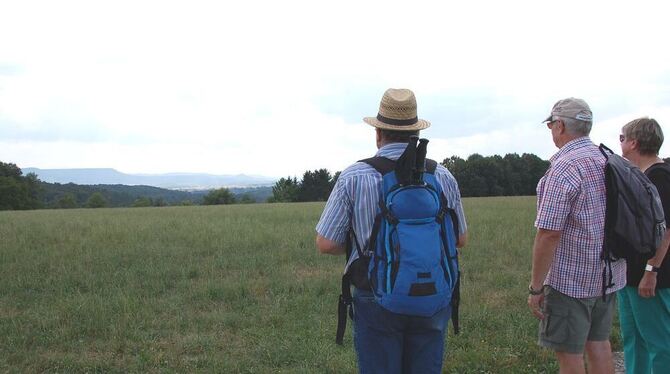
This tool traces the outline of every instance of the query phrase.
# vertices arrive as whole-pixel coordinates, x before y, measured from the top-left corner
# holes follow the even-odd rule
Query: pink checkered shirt
[[[568,142],[550,159],[551,165],[537,185],[537,214],[535,225],[538,228],[562,232],[560,239],[550,270],[544,283],[564,294],[577,298],[596,297],[602,295],[603,272],[606,264],[600,258],[603,243],[605,215],[605,187],[604,172],[605,158],[594,143],[586,136]],[[605,290],[608,294],[624,287],[626,283],[626,266],[624,260],[612,263],[613,286]]]

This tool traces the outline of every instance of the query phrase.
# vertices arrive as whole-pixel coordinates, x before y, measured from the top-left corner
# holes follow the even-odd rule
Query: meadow
[[[314,229],[324,203],[295,203],[176,207],[58,210],[0,212],[0,372],[172,372],[281,373],[356,373],[356,363],[349,322],[343,347],[335,345],[336,307],[344,258],[317,254],[314,244]],[[535,197],[464,198],[470,237],[468,246],[461,252],[462,280],[461,334],[454,336],[450,325],[444,371],[450,373],[527,373],[558,372],[553,354],[536,346],[537,322],[526,307],[535,211]],[[612,338],[616,350],[621,347],[616,323]]]

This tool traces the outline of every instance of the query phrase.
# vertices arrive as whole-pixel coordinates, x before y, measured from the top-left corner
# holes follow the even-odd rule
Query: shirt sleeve
[[[538,196],[538,204],[537,215],[535,225],[538,229],[543,229],[557,231],[563,230],[579,190],[580,180],[579,172],[573,166],[560,164],[552,167],[545,177],[544,183],[540,196]]]
[[[467,224],[461,200],[461,196],[456,179],[453,176],[447,169],[440,165],[436,171],[436,176],[442,188],[446,198],[447,198],[447,206],[455,211],[458,219],[459,234],[465,234],[467,231]]]
[[[351,225],[352,207],[352,202],[350,196],[347,192],[348,186],[351,182],[349,178],[345,178],[339,177],[330,195],[320,219],[316,227],[317,233],[329,240],[342,244],[346,243],[346,236]]]

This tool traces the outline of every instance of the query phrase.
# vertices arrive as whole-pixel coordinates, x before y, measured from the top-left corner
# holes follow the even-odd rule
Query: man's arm
[[[657,273],[653,272],[645,271],[638,287],[638,294],[642,297],[647,298],[655,296],[655,291],[657,280]],[[660,245],[656,252],[655,256],[648,260],[646,263],[655,267],[660,267],[666,255],[668,248],[670,245],[670,229],[667,229]]]
[[[561,235],[561,231],[548,230],[544,229],[538,229],[534,242],[532,258],[532,264],[531,281],[530,285],[533,290],[537,291],[541,289],[553,261],[554,254],[558,245]],[[540,306],[543,301],[543,294],[538,295],[529,295],[528,302],[530,309],[536,317],[543,319],[544,317],[540,310]]]
[[[341,255],[345,253],[345,249],[344,245],[328,239],[318,234],[317,233],[316,240],[316,244],[317,248],[321,254]]]
[[[467,243],[467,241],[468,237],[467,232],[465,232],[458,235],[456,246],[458,248],[463,248]]]

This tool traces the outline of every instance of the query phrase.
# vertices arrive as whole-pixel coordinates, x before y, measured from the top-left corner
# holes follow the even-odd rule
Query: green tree
[[[298,197],[300,185],[295,177],[289,177],[283,178],[276,182],[272,189],[273,196],[269,200],[269,202],[293,202],[298,201]]]
[[[59,198],[57,202],[56,206],[61,209],[70,209],[77,208],[77,203],[75,198],[73,194],[71,193],[67,193]]]
[[[162,197],[157,197],[153,202],[153,206],[158,207],[166,206],[168,205],[164,198]]]
[[[231,204],[235,203],[235,197],[233,193],[229,189],[225,188],[218,188],[220,189],[211,190],[203,199],[203,205],[212,205]]]
[[[306,171],[303,176],[302,182],[299,189],[299,201],[326,201],[328,198],[332,189],[330,172],[326,169],[320,169],[313,171]]]
[[[254,203],[256,202],[252,195],[248,193],[245,193],[241,195],[239,199],[239,202],[243,204],[249,204]]]
[[[22,171],[15,164],[0,162],[0,210],[12,210],[35,209],[41,207],[39,195],[41,191],[40,182],[36,174],[30,173],[25,176],[22,175]]]
[[[86,203],[86,207],[91,208],[102,208],[107,206],[107,201],[103,195],[99,192],[94,192],[88,199]]]
[[[148,207],[153,206],[153,202],[151,198],[145,197],[143,196],[138,198],[134,201],[132,206],[135,207]]]

